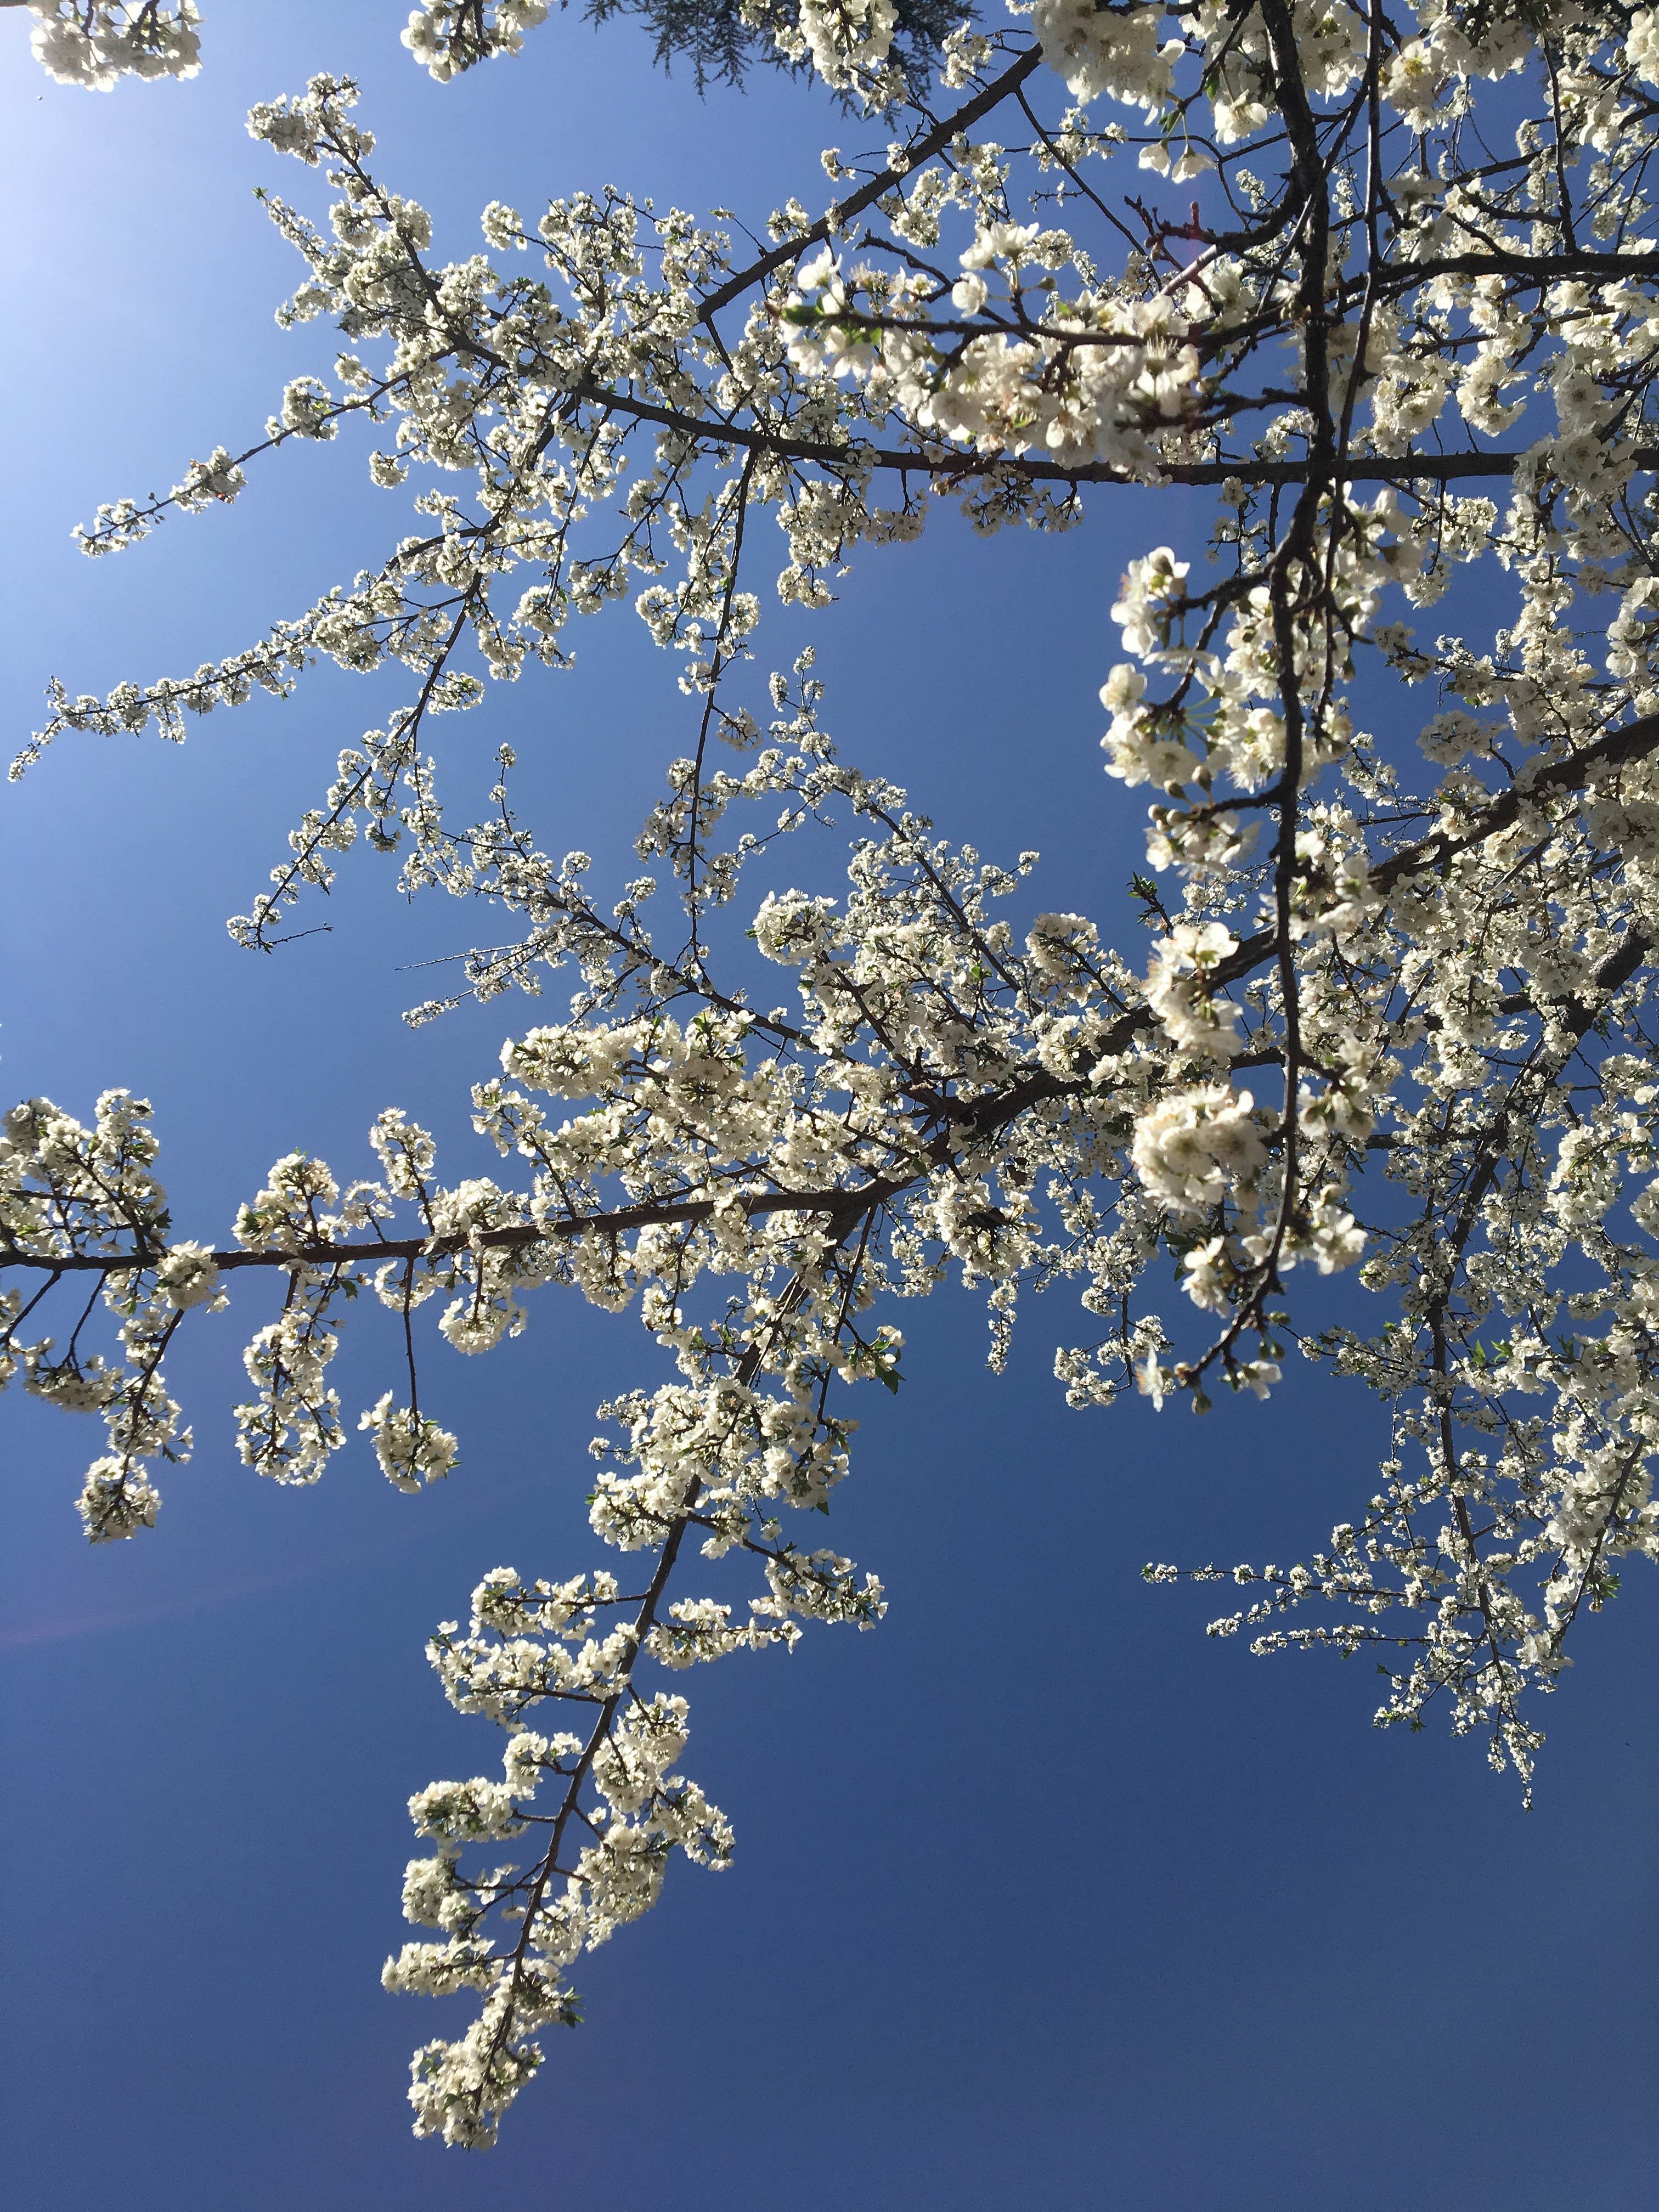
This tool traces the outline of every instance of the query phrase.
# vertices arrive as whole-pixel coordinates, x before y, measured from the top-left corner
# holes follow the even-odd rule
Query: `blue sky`
[[[676,1869],[660,1909],[580,1966],[588,2025],[562,2039],[487,2159],[410,2141],[403,2069],[441,2008],[381,1994],[414,1788],[495,1765],[496,1740],[443,1705],[421,1644],[489,1565],[568,1575],[596,1556],[581,1501],[595,1400],[650,1369],[628,1327],[544,1297],[524,1340],[482,1362],[431,1359],[432,1408],[462,1433],[465,1464],[441,1491],[401,1498],[353,1448],[313,1492],[274,1492],[239,1468],[228,1438],[245,1312],[198,1328],[177,1376],[198,1438],[151,1534],[88,1553],[71,1509],[94,1431],[27,1402],[4,1412],[7,2101],[0,2182],[29,2211],[485,2206],[507,2191],[727,2212],[1018,2205],[1296,2211],[1651,2203],[1656,1976],[1654,1594],[1639,1573],[1589,1631],[1553,1707],[1534,1812],[1466,1745],[1373,1735],[1365,1662],[1249,1656],[1203,1638],[1204,1597],[1144,1589],[1143,1559],[1297,1556],[1370,1489],[1379,1422],[1364,1398],[1304,1370],[1268,1408],[1068,1414],[1048,1370],[1073,1316],[1052,1300],[1028,1310],[1008,1376],[982,1373],[982,1316],[947,1295],[906,1313],[908,1386],[865,1418],[835,1540],[887,1583],[891,1612],[874,1635],[809,1634],[794,1656],[732,1661],[693,1679],[690,1768],[738,1826],[731,1873]],[[769,77],[700,104],[629,27],[552,23],[523,58],[440,91],[396,46],[396,7],[219,3],[198,82],[91,97],[46,85],[0,16],[0,254],[14,349],[6,440],[5,751],[36,723],[48,674],[82,689],[196,666],[348,573],[387,527],[355,450],[292,453],[229,513],[176,524],[120,560],[85,562],[67,534],[102,499],[175,482],[190,456],[249,433],[325,341],[270,322],[294,273],[251,194],[304,185],[244,135],[241,111],[323,66],[359,73],[384,170],[470,252],[479,206],[611,182],[760,217],[788,191],[822,192],[816,148],[854,129]],[[466,1093],[522,1009],[504,1002],[410,1034],[396,1014],[430,987],[398,967],[465,945],[468,916],[397,903],[384,871],[348,868],[323,935],[256,961],[225,938],[337,750],[379,714],[374,685],[318,675],[289,702],[213,717],[185,745],[64,744],[4,799],[3,1083],[82,1111],[112,1082],[155,1099],[180,1231],[218,1237],[276,1154],[304,1144],[357,1174],[372,1114],[399,1103],[462,1146]],[[949,835],[1045,853],[1044,902],[1123,921],[1139,810],[1099,773],[1099,708],[1118,568],[1152,542],[1200,538],[1201,509],[1135,499],[1098,505],[1082,534],[982,544],[943,520],[921,545],[868,559],[813,632],[843,749],[914,786]],[[621,611],[580,636],[578,670],[498,695],[461,734],[478,762],[507,737],[532,762],[547,843],[584,846],[619,878],[662,763],[687,744],[672,667]],[[378,1396],[389,1349],[364,1330],[342,1356],[348,1401]]]

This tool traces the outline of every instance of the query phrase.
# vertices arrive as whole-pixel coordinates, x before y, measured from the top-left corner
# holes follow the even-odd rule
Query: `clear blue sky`
[[[649,1365],[629,1328],[544,1296],[525,1340],[483,1362],[430,1361],[432,1407],[462,1431],[465,1465],[447,1488],[406,1500],[353,1448],[312,1492],[275,1492],[237,1467],[226,1416],[246,1328],[234,1316],[201,1328],[178,1374],[198,1437],[153,1534],[94,1554],[80,1544],[71,1504],[96,1431],[29,1403],[5,1408],[6,2090],[0,2185],[19,2212],[342,2212],[584,2200],[708,2212],[1006,2207],[1452,2212],[1654,2203],[1656,1591],[1640,1571],[1589,1632],[1558,1698],[1533,1814],[1468,1745],[1372,1734],[1366,1662],[1249,1657],[1203,1638],[1204,1597],[1145,1589],[1143,1559],[1297,1556],[1370,1489],[1378,1422],[1365,1399],[1303,1371],[1269,1408],[1067,1414],[1048,1370],[1071,1312],[1034,1304],[1005,1381],[981,1373],[982,1316],[958,1298],[906,1311],[908,1388],[865,1414],[855,1475],[836,1500],[836,1541],[886,1581],[892,1609],[878,1634],[809,1633],[794,1657],[729,1662],[692,1680],[692,1771],[738,1826],[730,1874],[676,1869],[661,1908],[580,1967],[589,2024],[563,2038],[486,2159],[412,2142],[403,2095],[409,2048],[441,2029],[441,2008],[381,1994],[414,1788],[495,1765],[497,1740],[445,1708],[421,1644],[490,1565],[568,1575],[596,1556],[581,1503],[594,1400]],[[9,349],[4,751],[36,723],[48,674],[84,689],[195,666],[347,573],[387,526],[355,450],[294,453],[229,513],[177,524],[121,560],[85,562],[67,534],[102,499],[174,483],[189,457],[249,434],[326,335],[280,336],[270,313],[294,276],[251,191],[305,186],[242,132],[243,108],[325,66],[359,73],[386,172],[470,252],[479,206],[610,182],[761,217],[791,190],[821,194],[816,148],[855,129],[769,77],[700,105],[629,27],[552,23],[522,59],[441,91],[397,47],[395,5],[217,0],[198,82],[89,97],[43,82],[15,15],[0,15],[0,238]],[[319,677],[293,702],[213,717],[186,745],[64,744],[4,803],[3,1086],[82,1111],[112,1082],[155,1098],[180,1231],[219,1237],[273,1156],[302,1144],[360,1173],[368,1118],[393,1102],[452,1133],[515,1009],[501,1003],[411,1036],[395,1016],[428,987],[397,964],[464,944],[468,918],[439,905],[404,912],[372,866],[348,869],[328,934],[257,962],[225,939],[296,813],[384,695]],[[1121,562],[1202,518],[1145,501],[1101,505],[1084,535],[980,545],[956,529],[866,563],[817,631],[833,726],[853,757],[911,781],[951,834],[1045,851],[1049,902],[1121,919],[1139,811],[1100,775],[1097,704]],[[497,697],[463,734],[478,758],[510,736],[556,805],[538,826],[620,872],[661,763],[686,746],[672,668],[622,612],[580,637],[580,667]],[[386,1348],[363,1329],[342,1358],[349,1403],[378,1395]]]

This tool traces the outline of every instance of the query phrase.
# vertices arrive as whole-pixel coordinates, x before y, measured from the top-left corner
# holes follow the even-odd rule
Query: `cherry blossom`
[[[855,1459],[852,1387],[902,1382],[902,1303],[954,1280],[985,1297],[993,1366],[1035,1292],[1076,1293],[1054,1370],[1072,1406],[1271,1395],[1293,1358],[1327,1362],[1389,1408],[1389,1455],[1297,1564],[1147,1569],[1233,1588],[1214,1635],[1371,1656],[1384,1679],[1377,1721],[1417,1728],[1432,1706],[1530,1786],[1540,1708],[1631,1561],[1659,1556],[1659,1045],[1648,1024],[1659,915],[1659,570],[1655,559],[1656,18],[1609,7],[1360,9],[1301,0],[1036,7],[951,35],[926,100],[893,60],[887,0],[809,0],[781,40],[886,143],[868,159],[823,158],[836,200],[791,199],[754,231],[606,191],[483,211],[483,251],[441,246],[426,210],[380,177],[350,82],[323,76],[249,118],[262,149],[299,163],[306,205],[267,203],[303,268],[283,319],[338,331],[335,372],[290,381],[259,438],[213,446],[167,498],[112,501],[82,532],[89,554],[133,547],[168,514],[210,518],[294,441],[351,442],[398,514],[380,562],[197,672],[52,701],[20,773],[55,738],[160,730],[335,665],[402,671],[401,703],[349,748],[233,933],[263,948],[359,845],[485,917],[455,999],[573,988],[567,1018],[520,1024],[471,1094],[480,1154],[453,1164],[399,1109],[379,1116],[352,1182],[307,1151],[276,1161],[221,1243],[174,1237],[149,1107],[112,1090],[85,1123],[43,1098],[15,1108],[0,1143],[0,1377],[106,1425],[80,1507],[94,1540],[154,1525],[161,1465],[190,1449],[164,1366],[179,1328],[216,1325],[250,1271],[281,1285],[282,1310],[252,1333],[237,1446],[255,1473],[309,1484],[358,1431],[400,1491],[452,1476],[461,1444],[421,1402],[431,1336],[477,1358],[530,1328],[556,1289],[635,1319],[651,1340],[640,1385],[599,1408],[589,1522],[617,1565],[488,1572],[428,1649],[449,1701],[507,1732],[501,1771],[420,1790],[394,1989],[477,1996],[474,2025],[416,2057],[416,2129],[481,2145],[577,2008],[575,1963],[656,1901],[673,1855],[724,1868],[732,1832],[684,1769],[690,1704],[656,1676],[883,1617],[880,1578],[817,1540]],[[768,603],[821,611],[861,545],[909,543],[948,501],[982,532],[1094,526],[1124,485],[1211,491],[1208,536],[1133,550],[1101,651],[1102,805],[1145,807],[1147,862],[1114,913],[1051,911],[1035,853],[985,855],[833,739],[812,651],[762,677]],[[484,710],[495,685],[568,665],[573,625],[623,600],[676,661],[687,735],[629,862],[545,852],[516,807],[507,746],[472,820],[450,811],[445,714]],[[355,1416],[329,1378],[350,1308],[391,1370]],[[477,11],[429,6],[405,38],[441,75]],[[744,1568],[745,1598],[697,1588],[698,1559]],[[503,52],[546,10],[501,4],[489,20]]]

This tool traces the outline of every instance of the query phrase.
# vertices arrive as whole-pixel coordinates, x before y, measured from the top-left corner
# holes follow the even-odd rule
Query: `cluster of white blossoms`
[[[437,82],[443,82],[483,59],[501,54],[513,55],[521,52],[525,33],[543,24],[550,11],[550,0],[424,0],[411,11],[401,36],[402,43]]]
[[[855,85],[874,94],[876,104],[883,104],[875,85],[896,92],[899,84],[881,71],[890,50],[897,16],[891,0],[801,0],[797,24],[780,26],[774,33],[779,48],[793,60],[807,60],[824,82],[838,89]]]
[[[190,0],[21,0],[33,17],[31,52],[50,76],[59,82],[96,90],[110,90],[123,76],[191,78],[200,71],[200,11]],[[492,56],[520,53],[526,33],[545,21],[551,0],[424,0],[410,13],[401,42],[440,83]],[[20,0],[0,0],[0,6],[18,6]]]
[[[1036,0],[1030,9],[1032,26],[1045,59],[1079,102],[1087,103],[1104,95],[1123,104],[1139,106],[1149,118],[1160,114],[1170,99],[1174,82],[1174,65],[1187,51],[1182,39],[1161,37],[1165,9],[1147,6],[1097,10],[1091,0]]]
[[[55,81],[94,90],[110,90],[124,75],[146,79],[195,76],[200,67],[199,12],[191,0],[179,0],[170,7],[156,0],[27,0],[32,18],[31,48],[35,58]]]
[[[191,1438],[163,1381],[163,1357],[186,1310],[222,1305],[216,1261],[204,1246],[188,1242],[170,1246],[165,1194],[151,1172],[158,1150],[146,1102],[112,1091],[99,1099],[94,1125],[84,1127],[41,1098],[27,1102],[6,1115],[0,1145],[0,1261],[26,1253],[61,1252],[78,1261],[91,1294],[67,1340],[20,1333],[40,1296],[0,1291],[0,1388],[20,1370],[28,1392],[67,1410],[101,1416],[108,1447],[90,1465],[77,1509],[93,1541],[124,1537],[154,1523],[160,1500],[149,1473],[155,1461],[187,1458]],[[82,1342],[100,1304],[114,1318],[116,1358]],[[55,1264],[47,1269],[46,1289],[61,1279]]]
[[[360,1419],[359,1429],[370,1432],[380,1468],[395,1487],[406,1492],[417,1490],[425,1483],[447,1476],[459,1462],[457,1437],[412,1407],[394,1407],[390,1389]]]
[[[934,278],[860,266],[843,275],[836,258],[823,248],[796,271],[796,288],[781,312],[794,329],[788,357],[793,368],[852,379],[879,396],[883,412],[901,411],[924,435],[932,433],[985,455],[1037,453],[1063,465],[1105,465],[1128,477],[1159,480],[1158,434],[1196,413],[1200,365],[1187,309],[1173,300],[1053,299],[1033,329],[1023,293],[1033,270],[1065,266],[1073,245],[1066,233],[999,221],[981,228],[958,260],[963,274],[951,289],[951,304],[969,317],[985,314],[991,295],[986,270],[1002,279],[1011,327],[967,337],[938,328],[925,303],[937,292]]]
[[[1251,1191],[1267,1158],[1261,1133],[1252,1119],[1253,1095],[1221,1085],[1208,1085],[1164,1095],[1137,1120],[1131,1153],[1145,1188],[1176,1217],[1207,1218],[1231,1192]]]
[[[253,111],[253,136],[325,176],[325,216],[270,203],[305,270],[283,318],[338,330],[334,378],[296,378],[259,443],[193,465],[171,498],[105,508],[83,541],[96,552],[240,492],[256,453],[373,424],[372,481],[412,507],[382,560],[235,654],[100,700],[55,690],[48,737],[159,727],[300,680],[308,662],[405,672],[402,703],[346,751],[236,935],[259,945],[356,844],[398,856],[399,884],[482,901],[490,927],[463,987],[482,999],[572,975],[569,1015],[514,1038],[473,1096],[475,1127],[511,1169],[449,1176],[429,1135],[394,1109],[370,1132],[378,1173],[348,1185],[308,1153],[280,1160],[222,1249],[173,1239],[144,1109],[111,1093],[88,1127],[38,1099],[10,1116],[0,1158],[0,1372],[109,1428],[81,1509],[96,1538],[153,1522],[156,1463],[186,1446],[161,1370],[171,1337],[251,1269],[285,1288],[249,1347],[241,1455],[276,1480],[312,1481],[349,1437],[330,1364],[349,1305],[383,1309],[403,1368],[359,1421],[392,1483],[413,1492],[455,1467],[458,1440],[421,1407],[416,1326],[476,1356],[533,1325],[537,1294],[562,1285],[644,1327],[665,1372],[603,1408],[590,1524],[631,1570],[533,1583],[499,1569],[430,1647],[447,1696],[508,1732],[504,1774],[422,1790],[405,1910],[432,1931],[387,1968],[394,1987],[477,1995],[476,2024],[416,2058],[416,2126],[477,2143],[541,2061],[538,2032],[576,2016],[570,1967],[657,1897],[673,1853],[724,1865],[731,1832],[680,1767],[688,1715],[649,1675],[790,1644],[808,1623],[875,1624],[879,1581],[789,1532],[849,1474],[848,1386],[901,1381],[897,1303],[955,1280],[985,1296],[998,1365],[1024,1295],[1072,1285],[1088,1321],[1054,1362],[1070,1404],[1273,1391],[1291,1351],[1331,1362],[1389,1407],[1390,1451],[1328,1540],[1292,1566],[1229,1571],[1251,1596],[1215,1633],[1371,1654],[1386,1679],[1377,1719],[1415,1726],[1433,1705],[1527,1778],[1540,1741],[1534,1710],[1631,1560],[1659,1558],[1659,1045],[1651,1006],[1659,924],[1659,250],[1647,179],[1659,143],[1659,35],[1649,11],[1547,0],[1519,17],[1429,1],[1382,15],[1322,0],[1036,7],[1030,27],[953,40],[937,106],[913,103],[887,70],[888,9],[807,6],[800,51],[896,135],[870,173],[824,157],[842,196],[818,214],[791,198],[745,258],[726,227],[610,191],[483,212],[483,251],[441,258],[425,210],[381,182],[343,81]],[[1146,787],[1148,868],[1115,914],[1026,910],[1032,854],[992,864],[837,756],[809,652],[761,689],[750,681],[766,547],[785,603],[821,608],[859,545],[909,541],[947,498],[979,529],[1080,527],[1127,482],[1214,490],[1211,543],[1129,559],[1103,663],[1105,803]],[[510,747],[464,826],[441,800],[441,722],[536,664],[565,666],[572,620],[626,599],[678,664],[690,731],[636,846],[645,874],[601,896],[588,855],[547,854],[514,810]],[[854,841],[844,884],[775,866],[840,823]],[[747,1602],[684,1587],[697,1558],[750,1566]],[[482,15],[423,10],[431,59]],[[1419,640],[1410,617],[1444,601],[1448,629]],[[569,1732],[526,1731],[550,1700]]]

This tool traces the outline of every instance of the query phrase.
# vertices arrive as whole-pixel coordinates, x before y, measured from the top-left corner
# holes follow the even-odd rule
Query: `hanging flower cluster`
[[[514,55],[522,50],[525,33],[544,23],[550,11],[550,0],[424,0],[410,12],[401,39],[414,58],[440,83],[483,59],[501,54]]]
[[[27,0],[33,56],[55,81],[94,90],[109,90],[126,74],[143,79],[194,77],[200,67],[199,12],[191,0],[168,6],[157,0]]]
[[[144,79],[194,76],[200,70],[200,11],[191,0],[165,5],[165,0],[23,0],[34,21],[30,39],[33,57],[56,82],[95,90],[110,90],[125,75]],[[424,0],[411,11],[400,38],[415,59],[441,83],[488,58],[521,52],[525,33],[546,21],[550,0]]]

